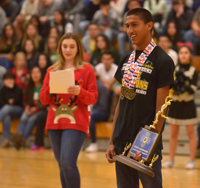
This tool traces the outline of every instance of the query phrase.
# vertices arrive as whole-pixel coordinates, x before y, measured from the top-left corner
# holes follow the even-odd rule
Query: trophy
[[[169,96],[165,98],[165,104],[162,105],[161,110],[157,112],[155,121],[153,121],[153,125],[147,126],[146,124],[144,128],[141,128],[134,141],[132,145],[131,146],[131,142],[128,146],[128,143],[125,148],[123,153],[119,155],[115,155],[114,158],[115,160],[131,167],[152,177],[156,176],[155,175],[152,169],[153,165],[153,163],[157,160],[159,156],[152,156],[161,136],[161,135],[155,128],[156,123],[157,125],[159,115],[164,118],[167,119],[167,118],[164,114],[164,110],[166,109],[169,104],[170,106],[172,100],[168,100]],[[139,151],[141,152],[142,159],[143,160],[139,161],[134,160],[134,155]],[[130,149],[127,156],[124,156],[126,152],[129,148]],[[149,162],[151,161],[152,162],[148,165],[150,166],[144,164],[145,162]]]

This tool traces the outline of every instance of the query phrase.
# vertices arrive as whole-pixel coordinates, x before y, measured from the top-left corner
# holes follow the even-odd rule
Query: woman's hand
[[[68,89],[68,93],[74,95],[79,95],[81,90],[80,86],[78,85],[74,85],[76,86],[70,86]]]

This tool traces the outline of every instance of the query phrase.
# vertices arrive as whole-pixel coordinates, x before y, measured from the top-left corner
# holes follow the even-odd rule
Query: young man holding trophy
[[[174,82],[173,74],[174,70],[174,64],[171,58],[159,47],[155,43],[152,38],[151,33],[154,24],[153,22],[153,18],[150,12],[142,8],[137,8],[129,11],[126,16],[126,20],[125,24],[127,29],[127,33],[135,47],[135,51],[125,54],[122,58],[119,66],[114,77],[121,83],[121,94],[115,113],[113,124],[113,129],[110,140],[108,149],[106,153],[106,157],[110,163],[116,162],[116,166],[117,184],[118,188],[139,188],[139,178],[144,188],[162,188],[161,160],[162,156],[161,152],[162,148],[162,139],[161,134],[163,130],[164,118],[164,114],[165,109],[170,103],[166,98],[169,94],[169,90]],[[150,164],[150,158],[153,157]],[[154,122],[153,125],[149,126]]]

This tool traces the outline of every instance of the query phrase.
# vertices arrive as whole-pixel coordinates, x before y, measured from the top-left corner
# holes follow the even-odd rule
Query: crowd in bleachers
[[[32,149],[38,149],[44,146],[43,139],[43,135],[45,123],[45,119],[47,115],[47,108],[40,103],[39,94],[47,69],[58,60],[57,49],[60,37],[65,33],[74,32],[80,36],[85,53],[84,60],[92,65],[96,73],[99,96],[97,104],[93,108],[91,115],[91,124],[92,144],[85,150],[92,151],[97,150],[95,135],[95,123],[101,121],[112,121],[115,105],[120,92],[120,85],[114,80],[114,75],[120,60],[120,56],[134,48],[126,32],[126,28],[124,25],[126,12],[134,8],[143,7],[149,10],[152,14],[155,21],[155,27],[152,33],[154,40],[174,61],[176,66],[178,62],[178,49],[181,44],[187,42],[191,43],[194,55],[200,55],[200,0],[0,0],[0,103],[0,120],[3,126],[4,141],[0,147],[9,147],[10,133],[10,123],[13,118],[19,118],[20,120],[17,133],[11,137],[11,139],[16,148],[20,148],[31,133],[34,126],[38,125],[36,141]]]

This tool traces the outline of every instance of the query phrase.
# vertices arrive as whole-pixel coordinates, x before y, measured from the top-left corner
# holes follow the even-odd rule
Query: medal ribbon
[[[141,68],[148,57],[156,46],[155,41],[154,43],[153,39],[152,39],[149,45],[146,47],[138,58],[136,62],[135,63],[135,58],[136,50],[134,50],[130,56],[125,69],[123,77],[123,86],[130,89],[134,89],[135,88],[135,84],[137,79],[137,76]]]

